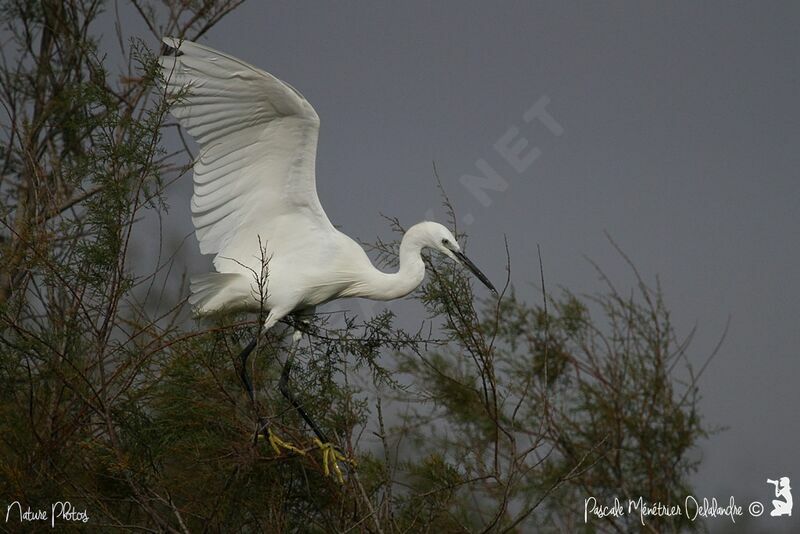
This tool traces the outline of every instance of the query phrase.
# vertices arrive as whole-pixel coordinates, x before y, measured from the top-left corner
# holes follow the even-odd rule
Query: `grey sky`
[[[470,215],[474,223],[460,227],[470,233],[470,255],[495,281],[504,278],[503,234],[509,238],[516,287],[533,299],[538,276],[537,243],[541,246],[548,286],[591,292],[602,288],[585,255],[598,262],[621,287],[632,287],[634,279],[603,235],[607,230],[649,281],[659,276],[680,333],[699,325],[692,352],[697,363],[712,350],[730,314],[731,327],[723,348],[701,382],[706,422],[731,428],[707,440],[702,467],[695,480],[699,496],[770,500],[766,477],[790,476],[800,488],[800,432],[797,377],[800,372],[798,253],[800,138],[800,7],[791,3],[714,4],[596,3],[402,3],[251,3],[237,10],[201,41],[262,67],[297,87],[314,105],[322,120],[318,162],[318,193],[331,220],[349,234],[365,240],[391,236],[379,213],[399,216],[406,225],[422,219],[428,209],[442,219],[430,162],[436,160],[443,183],[461,216]],[[520,173],[513,169],[493,147],[513,126],[541,155]],[[479,173],[475,163],[482,158],[508,183],[505,192],[487,191],[491,204],[485,206],[459,182],[462,175]],[[543,97],[549,98],[547,110],[565,131],[557,137],[539,121],[525,122],[522,114]],[[189,177],[173,194],[171,218],[188,222]]]

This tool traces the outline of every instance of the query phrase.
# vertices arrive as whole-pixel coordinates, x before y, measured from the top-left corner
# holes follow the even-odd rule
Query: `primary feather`
[[[194,166],[194,192],[190,206],[201,253],[214,255],[214,267],[221,273],[238,273],[246,279],[206,276],[193,280],[193,303],[201,314],[228,307],[242,308],[241,292],[255,283],[254,277],[261,271],[262,254],[270,259],[268,267],[270,278],[277,279],[280,271],[299,265],[331,259],[332,247],[344,238],[331,224],[318,199],[315,180],[315,165],[319,118],[314,109],[298,91],[266,72],[233,57],[193,42],[165,38],[164,42],[180,54],[160,57],[168,94],[176,98],[170,111],[200,146]],[[323,285],[336,286],[345,281],[334,278]],[[269,293],[282,293],[279,287]]]
[[[315,163],[319,124],[318,114],[300,93],[270,74],[235,58],[196,43],[165,38],[163,42],[180,51],[180,56],[164,56],[160,59],[169,94],[179,96],[171,111],[200,147],[194,167],[194,193],[191,206],[201,253],[215,255],[215,266],[219,269],[225,257],[235,257],[244,242],[250,247],[254,232],[274,247],[286,240],[284,231],[291,224],[329,232],[334,230],[317,197],[315,179]]]

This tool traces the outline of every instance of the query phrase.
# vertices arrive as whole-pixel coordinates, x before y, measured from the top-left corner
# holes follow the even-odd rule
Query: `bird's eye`
[[[447,239],[446,238],[442,239],[442,244],[445,245],[449,245],[450,243],[451,242]]]

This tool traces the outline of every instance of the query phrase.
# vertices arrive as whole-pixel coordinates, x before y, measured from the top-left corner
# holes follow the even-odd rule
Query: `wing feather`
[[[273,251],[285,238],[274,233],[286,230],[286,224],[276,224],[277,219],[288,216],[303,218],[296,227],[334,231],[319,201],[316,190],[315,165],[319,118],[311,105],[297,90],[268,73],[233,57],[196,43],[166,37],[163,42],[180,52],[175,56],[161,56],[160,61],[168,94],[177,98],[170,111],[201,147],[194,168],[194,192],[191,204],[194,225],[202,254],[216,254],[215,266],[220,257],[236,257],[236,252],[253,249],[254,244],[241,243],[256,232],[260,238],[273,243]]]

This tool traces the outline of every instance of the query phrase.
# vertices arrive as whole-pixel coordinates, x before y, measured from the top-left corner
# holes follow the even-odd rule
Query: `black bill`
[[[494,293],[498,294],[497,290],[484,274],[479,270],[477,266],[462,253],[463,252],[453,250],[452,252],[459,261],[466,267],[489,289]]]

